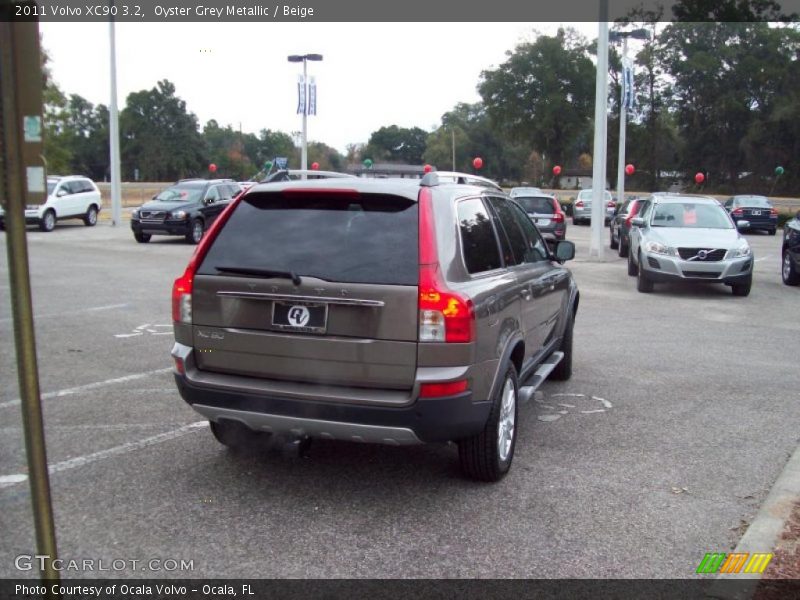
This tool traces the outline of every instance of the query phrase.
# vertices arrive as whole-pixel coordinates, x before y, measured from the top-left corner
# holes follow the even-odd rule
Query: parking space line
[[[145,372],[107,380],[97,382],[53,392],[49,392],[41,395],[42,400],[71,395],[98,388],[127,382],[145,378],[155,375],[166,373],[172,371],[171,367]],[[0,409],[19,406],[21,402],[19,398],[5,402],[0,403]]]
[[[42,314],[35,314],[34,319],[57,317],[88,312],[95,312],[127,307],[131,304],[125,303],[123,304],[107,305],[101,306],[78,309],[56,313]],[[0,318],[0,323],[9,323],[13,321],[13,319],[9,317],[4,318]]]
[[[208,421],[198,421],[183,426],[174,430],[133,442],[126,443],[118,446],[86,455],[73,458],[49,465],[48,470],[51,475],[60,472],[83,466],[104,459],[129,453],[135,450],[151,446],[180,437],[208,426]],[[28,478],[26,474],[12,474],[10,475],[0,476],[0,489],[10,487],[25,482]]]

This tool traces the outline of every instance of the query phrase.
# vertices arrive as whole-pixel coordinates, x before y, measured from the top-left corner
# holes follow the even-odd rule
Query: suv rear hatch
[[[254,191],[244,195],[212,244],[195,274],[192,295],[193,338],[197,368],[205,371],[295,382],[410,391],[415,382],[418,330],[418,210],[416,200],[398,195],[359,193],[355,191],[291,187],[280,191]]]
[[[555,201],[552,197],[546,196],[519,196],[512,199],[519,204],[538,226],[543,227],[550,226],[558,211],[556,210]]]

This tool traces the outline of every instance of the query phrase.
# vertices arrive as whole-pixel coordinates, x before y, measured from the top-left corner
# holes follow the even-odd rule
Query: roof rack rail
[[[502,187],[496,182],[484,177],[467,173],[448,171],[433,171],[424,175],[420,184],[421,186],[430,187],[448,183],[472,185],[489,188],[498,191],[502,191]]]

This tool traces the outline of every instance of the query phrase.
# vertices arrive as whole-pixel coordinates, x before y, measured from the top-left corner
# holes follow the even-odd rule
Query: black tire
[[[747,279],[745,283],[736,283],[731,286],[732,295],[740,297],[745,297],[749,295],[751,290],[752,282],[752,276]]]
[[[191,229],[186,235],[186,241],[191,244],[198,244],[201,240],[204,234],[204,225],[202,219],[194,219],[191,224]]]
[[[574,217],[573,216],[572,221],[573,226],[577,226],[579,225],[579,221]]]
[[[625,238],[622,236],[620,236],[619,241],[618,256],[623,258],[628,256],[629,252],[629,245],[625,242]]]
[[[488,482],[496,482],[503,478],[510,469],[515,449],[518,418],[518,381],[515,367],[509,364],[503,377],[503,382],[494,397],[490,414],[484,429],[481,433],[458,441],[460,466],[464,475],[472,479]],[[508,393],[512,394],[510,401],[514,407],[504,406],[504,398],[508,401]],[[505,458],[500,453],[501,440],[504,448]],[[502,422],[504,433],[500,432]],[[510,429],[508,418],[511,418]]]
[[[84,224],[91,227],[96,225],[98,216],[98,211],[96,205],[91,205],[87,210],[86,214],[83,218]]]
[[[769,235],[774,236],[776,235],[777,230],[774,228],[769,230]]]
[[[135,240],[139,243],[145,243],[149,242],[151,238],[151,234],[146,234],[135,232],[134,231],[134,236]]]
[[[784,249],[782,256],[782,266],[781,271],[783,283],[789,286],[797,286],[800,282],[800,276],[794,264],[788,251]]]
[[[652,280],[647,277],[646,271],[641,264],[641,255],[639,255],[639,266],[637,270],[637,291],[644,293],[650,293],[654,290],[654,285]]]
[[[44,214],[39,224],[40,230],[46,232],[51,232],[55,227],[56,221],[56,217],[55,213],[52,209],[48,209]]]
[[[264,442],[270,438],[268,434],[257,432],[250,429],[246,426],[236,421],[223,420],[218,422],[210,421],[209,424],[212,434],[218,442],[234,451],[247,451],[257,449],[263,446]]]
[[[564,355],[561,361],[550,374],[549,378],[556,381],[565,381],[570,379],[572,374],[572,356],[573,342],[574,314],[570,306],[568,319],[565,328],[565,332],[559,349]]]
[[[614,235],[614,231],[613,227],[610,227],[610,248],[613,249],[618,249],[619,245],[619,241],[615,240]]]
[[[632,254],[631,256],[630,251],[628,251],[627,272],[629,276],[637,276],[638,272],[638,268],[636,264],[634,264]]]

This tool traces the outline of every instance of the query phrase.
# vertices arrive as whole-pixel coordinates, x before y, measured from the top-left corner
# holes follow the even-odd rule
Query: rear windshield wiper
[[[298,286],[302,283],[301,278],[299,275],[291,271],[285,271],[265,269],[251,268],[228,267],[224,266],[215,266],[216,270],[221,272],[262,277],[273,277],[291,279],[294,285]]]

